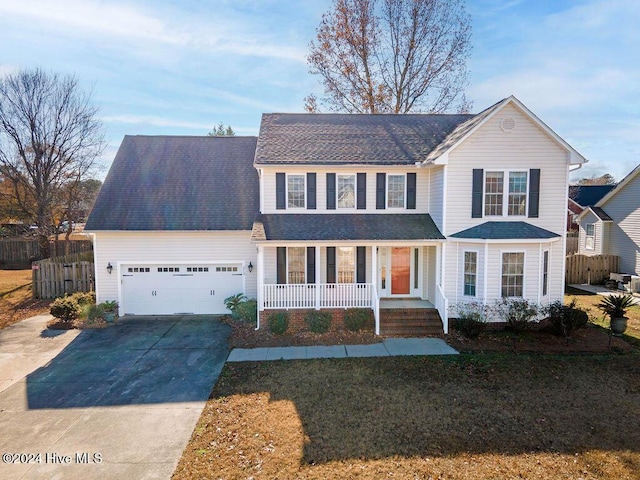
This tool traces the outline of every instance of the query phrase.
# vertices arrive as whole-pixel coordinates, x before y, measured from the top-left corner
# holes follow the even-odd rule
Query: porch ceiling
[[[435,224],[429,214],[264,214],[257,217],[254,223],[252,239],[256,241],[311,241],[334,240],[403,240],[408,241],[431,240],[444,240],[445,238]]]

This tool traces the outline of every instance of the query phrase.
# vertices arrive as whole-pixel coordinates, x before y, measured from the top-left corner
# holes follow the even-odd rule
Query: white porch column
[[[258,303],[256,330],[260,328],[260,314],[264,309],[264,287],[263,289],[264,281],[264,249],[263,245],[257,245],[257,266],[256,270],[257,280],[257,305]]]
[[[378,286],[379,284],[378,278],[377,259],[377,251],[378,247],[374,244],[371,248],[371,267],[372,275],[371,282],[373,286],[372,291],[372,296],[374,316],[375,326],[375,335],[380,335],[379,304]]]
[[[316,246],[315,249],[315,309],[319,311],[321,304],[321,298],[320,283],[321,285],[320,276],[320,262],[321,264],[320,246]]]

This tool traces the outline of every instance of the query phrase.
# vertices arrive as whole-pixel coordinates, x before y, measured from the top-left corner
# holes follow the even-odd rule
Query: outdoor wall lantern
[[[251,273],[254,267],[253,266],[251,262],[251,260],[248,266],[248,269],[250,273]]]
[[[109,262],[106,268],[107,268],[108,273],[111,274],[113,269],[113,267],[110,262]]]

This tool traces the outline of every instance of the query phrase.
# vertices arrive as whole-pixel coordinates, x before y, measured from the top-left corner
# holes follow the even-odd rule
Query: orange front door
[[[411,251],[411,247],[393,247],[391,250],[391,294],[410,294],[410,289]]]

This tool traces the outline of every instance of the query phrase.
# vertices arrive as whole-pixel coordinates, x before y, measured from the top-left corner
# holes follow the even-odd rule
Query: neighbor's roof
[[[344,240],[445,240],[443,236],[428,214],[406,214],[401,215],[389,214],[265,214],[257,216],[251,240],[258,241],[265,241],[276,240],[281,241]]]
[[[571,185],[569,188],[569,198],[579,205],[585,207],[594,205],[604,197],[608,193],[615,188],[615,185]]]
[[[424,160],[429,153],[444,141],[456,127],[474,116],[466,114],[292,114],[263,114],[255,159],[256,165],[281,164],[358,165],[413,165]]]
[[[259,190],[257,173],[253,167],[253,160],[257,138],[252,137],[125,136],[87,222],[85,231],[113,230],[251,230],[254,218],[259,209]]]
[[[450,235],[454,238],[467,239],[499,240],[549,239],[561,236],[560,235],[522,221],[508,222],[494,221],[490,221]]]

